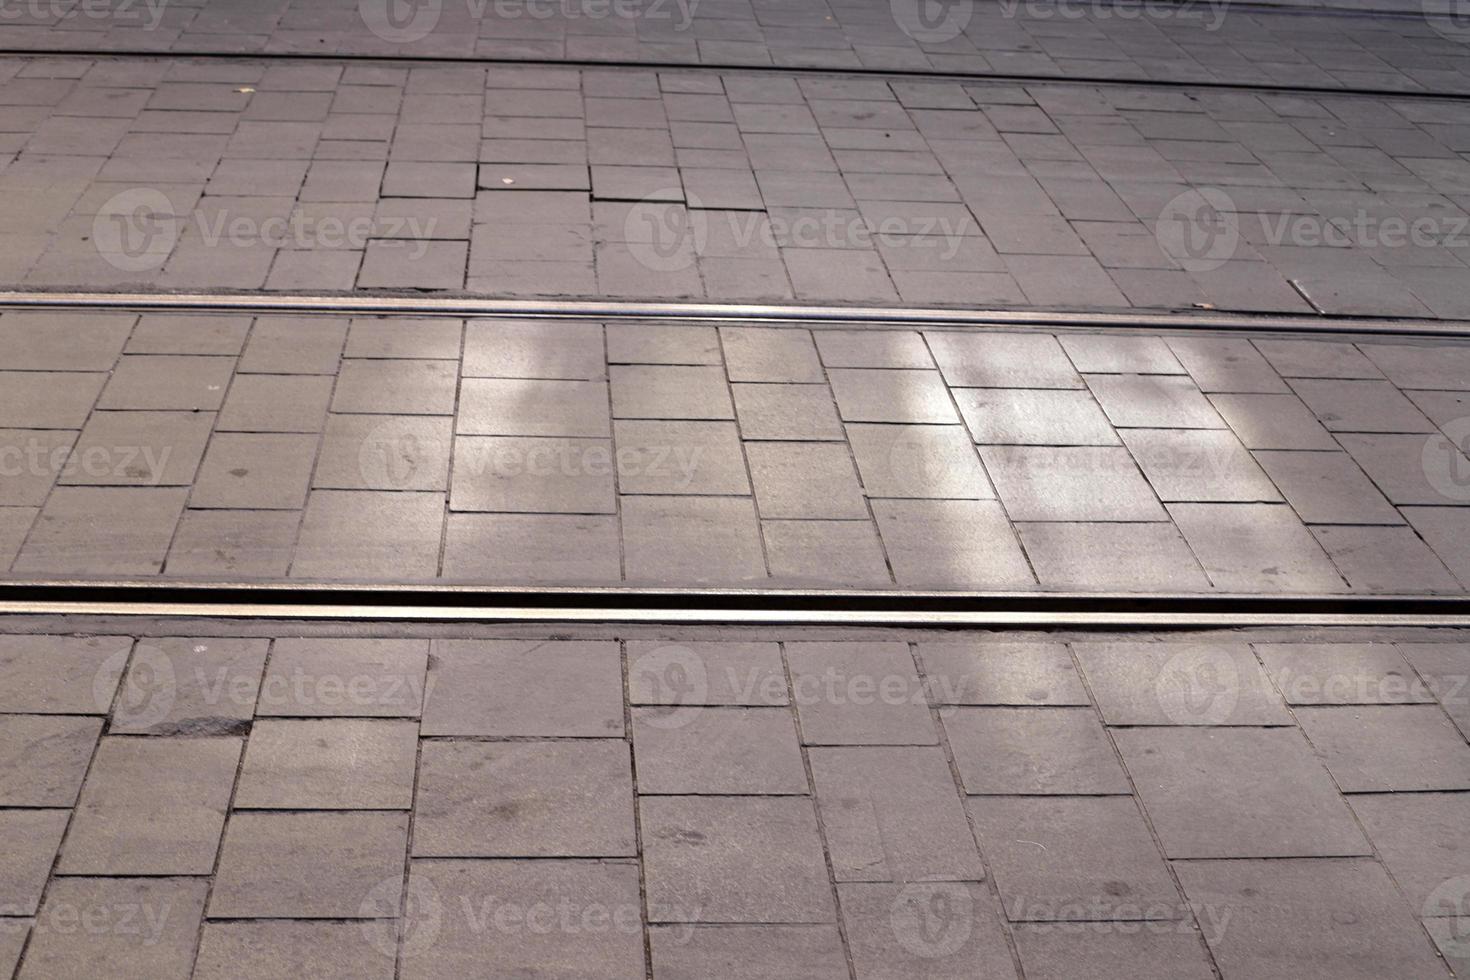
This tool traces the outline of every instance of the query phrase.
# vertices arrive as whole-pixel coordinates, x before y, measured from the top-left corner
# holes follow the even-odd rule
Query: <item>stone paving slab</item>
[[[1470,690],[1470,649],[1462,631],[1269,630],[1160,635],[958,632],[575,628],[563,639],[477,626],[332,628],[275,623],[198,622],[200,636],[154,636],[149,623],[26,622],[46,632],[7,636],[0,686],[80,659],[71,627],[122,651],[129,680],[114,698],[111,664],[59,674],[72,713],[59,717],[12,704],[0,716],[0,789],[51,780],[58,752],[10,748],[26,724],[86,724],[90,740],[76,768],[81,797],[1,798],[0,975],[66,977],[102,962],[109,977],[269,977],[289,968],[329,977],[555,976],[689,978],[1068,976],[1255,979],[1270,976],[1452,977],[1470,957],[1462,910],[1470,884],[1463,766],[1470,746],[1450,721]],[[523,733],[518,704],[552,695],[580,704],[576,680],[543,667],[605,649],[620,677],[613,696],[632,726],[581,737]],[[482,719],[483,734],[444,733],[408,708],[383,718],[385,651],[421,650],[418,691],[453,690],[459,710]],[[1410,793],[1342,780],[1343,743],[1363,741],[1416,777]],[[1231,706],[1258,698],[1262,682],[1279,705],[1320,689],[1361,703],[1240,716]],[[330,718],[279,719],[264,701],[284,676],[297,701],[333,700]],[[1119,690],[1117,656],[1133,653],[1127,693],[1156,707],[1120,717],[1089,691]],[[199,701],[192,675],[217,672],[220,651],[265,647]],[[468,684],[463,663],[497,664],[513,648],[529,652],[531,669]],[[194,703],[195,724],[139,736],[136,716],[169,717],[178,698]],[[876,705],[914,713],[936,737],[918,745]],[[809,721],[843,712],[847,745]],[[1419,734],[1427,715],[1454,738],[1432,745]],[[955,706],[954,672],[974,668],[958,690],[981,706]],[[1028,683],[1061,687],[1018,699]],[[1307,713],[1335,713],[1328,727]]]
[[[14,578],[89,576],[469,582],[569,586],[599,584],[1141,591],[1461,593],[1470,583],[1461,533],[1470,523],[1465,399],[1470,370],[1464,346],[1391,339],[1251,339],[1184,333],[786,328],[551,321],[225,317],[162,314],[0,313],[0,528],[0,568]],[[151,371],[209,380],[195,409],[157,410],[158,388],[130,389],[138,358]],[[67,711],[38,676],[25,691],[0,691],[0,708]],[[449,734],[487,734],[444,693],[424,709]],[[66,417],[35,417],[23,392],[39,378],[52,400],[79,403]],[[598,736],[602,709],[593,720],[543,713],[548,735]],[[1239,701],[1241,720],[1256,721],[1275,709],[1257,696]],[[96,335],[107,328],[105,356],[56,341]],[[1136,715],[1102,680],[1099,696],[1118,720]],[[260,653],[223,653],[222,668]],[[1438,400],[1432,419],[1413,406]],[[183,724],[185,713],[143,726]],[[104,660],[100,646],[77,655]]]
[[[434,290],[503,296],[575,296],[958,306],[1215,309],[1470,318],[1466,257],[1470,255],[1470,110],[1463,101],[1048,82],[912,82],[840,75],[472,66],[14,58],[0,63],[0,186],[9,219],[0,240],[0,283],[39,289]],[[364,411],[364,385],[383,383],[371,401],[379,413],[421,410],[388,380],[362,376],[338,394]],[[156,388],[159,410],[193,410],[214,385],[203,374]],[[1463,44],[1446,56],[1420,55],[1429,38],[1414,38],[1413,54],[1435,62],[1433,92],[1470,61]],[[104,403],[152,385],[143,341],[133,376],[116,380]],[[76,412],[38,388],[28,396],[38,420]],[[264,371],[288,356],[278,342],[246,353]],[[116,335],[98,326],[81,345],[103,360]],[[883,365],[845,358],[841,368],[907,367],[898,351]],[[1371,394],[1378,372],[1355,362],[1350,374]],[[218,354],[234,341],[225,331],[190,354]],[[1300,390],[1341,370],[1341,365],[1306,369]],[[694,368],[640,352],[639,364]],[[1347,48],[1331,48],[1330,68],[1348,62]],[[712,20],[717,34],[742,20]],[[302,340],[301,366],[316,348]],[[295,392],[305,412],[313,393]],[[423,399],[446,398],[442,383]]]

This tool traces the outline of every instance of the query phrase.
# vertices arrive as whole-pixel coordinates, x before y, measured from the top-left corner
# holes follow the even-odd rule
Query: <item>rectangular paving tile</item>
[[[194,482],[210,433],[213,418],[210,414],[193,412],[100,411],[93,414],[77,437],[73,455],[61,475],[59,484],[73,486],[188,486]]]
[[[804,385],[769,383],[740,383],[732,385],[736,414],[742,434],[749,439],[810,441],[840,439],[843,431],[830,390],[826,385]]]
[[[956,389],[953,393],[974,441],[981,444],[1064,446],[1071,445],[1118,446],[1118,436],[1090,394],[1085,391],[1058,389],[993,389]]]
[[[609,368],[613,415],[618,418],[669,419],[734,419],[734,412],[724,369],[720,366],[684,365],[614,365]]]
[[[1209,980],[1215,973],[1201,939],[1190,932],[1168,928],[1160,931],[1115,929],[1099,933],[1065,930],[1051,923],[1022,924],[1013,928],[1017,949],[1028,978],[1032,980],[1064,980],[1079,973],[1111,980]]]
[[[234,798],[235,807],[267,809],[410,809],[412,802],[419,727],[411,721],[335,719],[331,720],[260,720],[252,728]]]
[[[243,434],[221,433],[213,438],[200,469],[190,503],[195,508],[251,509],[279,509],[298,510],[304,506],[318,447],[318,437],[307,434]]]
[[[818,354],[810,334],[805,331],[755,327],[721,327],[719,331],[730,382],[788,382],[813,383],[825,380]]]
[[[626,494],[681,494],[746,495],[751,492],[749,475],[737,428],[734,423],[719,421],[689,421],[619,420],[614,427],[617,450],[616,459],[619,490]]]
[[[1207,429],[1224,427],[1222,422],[1198,387],[1188,378],[1162,375],[1100,375],[1086,377],[1088,386],[1113,425],[1120,427],[1138,427],[1184,429]]]
[[[1141,521],[1162,520],[1166,516],[1157,498],[1124,448],[1101,447],[982,446],[981,455],[1012,521]]]
[[[697,980],[717,974],[730,980],[766,980],[789,972],[814,980],[842,980],[849,977],[843,944],[836,926],[735,925],[691,928],[682,925],[654,926],[650,930],[654,974],[670,980]]]
[[[847,434],[867,495],[876,498],[917,498],[975,500],[994,500],[994,490],[963,427],[946,425],[882,425],[854,423],[847,426]]]
[[[0,806],[69,808],[75,804],[102,727],[101,719],[9,714],[0,717]]]
[[[1016,524],[1016,529],[1040,584],[1047,587],[1133,591],[1156,591],[1162,588],[1204,592],[1210,585],[1199,563],[1177,529],[1168,523],[1041,522]]]
[[[1271,480],[1231,432],[1220,430],[1155,429],[1122,430],[1123,440],[1161,500],[1168,502],[1183,501],[1208,502],[1274,502],[1282,499]]]
[[[463,371],[465,377],[529,378],[536,379],[594,380],[606,377],[602,329],[596,324],[534,320],[470,320],[466,329]]]
[[[1199,559],[1214,586],[1225,591],[1308,592],[1333,592],[1343,589],[1343,581],[1295,513],[1286,506],[1266,504],[1220,504],[1180,503],[1169,506],[1169,513]]]
[[[557,585],[617,582],[621,577],[619,523],[616,517],[591,515],[451,513],[447,523],[442,578],[506,584],[540,583]]]
[[[182,488],[88,487],[59,487],[51,494],[12,568],[16,573],[96,575],[156,575],[161,569],[188,492]]]
[[[395,493],[313,490],[309,498],[290,575],[303,578],[354,578],[375,577],[430,578],[437,572],[440,535],[444,518],[444,496],[440,493]]]
[[[0,371],[0,426],[11,428],[77,429],[81,427],[107,380],[106,374]]]
[[[1104,719],[1108,725],[1290,725],[1291,719],[1267,672],[1262,670],[1249,646],[1243,643],[1164,642],[1118,643],[1080,642],[1072,647]]]
[[[840,415],[847,422],[946,424],[958,423],[959,418],[939,372],[883,369],[830,369],[828,373]]]
[[[981,977],[1014,980],[1016,973],[996,903],[985,884],[944,881],[908,883],[842,883],[837,886],[856,976],[864,980],[886,977],[928,977],[945,980]],[[936,907],[945,909],[942,928],[936,929],[931,914]]]
[[[692,583],[729,584],[764,580],[767,575],[753,502],[750,498],[681,496],[661,497],[624,496],[620,499],[626,580],[637,583],[686,586]]]
[[[749,795],[807,794],[809,789],[793,715],[786,708],[698,707],[688,704],[634,708],[632,714],[634,752],[638,769],[638,789],[641,794],[712,794]]]
[[[837,643],[799,642],[785,645],[803,742],[810,745],[936,745],[937,737],[917,669],[906,644],[898,642]]]
[[[0,858],[0,907],[7,916],[33,916],[38,907],[70,817],[67,810],[0,810],[0,830],[7,842],[6,852]]]
[[[234,378],[216,423],[217,431],[282,432],[319,432],[325,420],[334,380],[328,376],[297,375],[240,374]]]
[[[1242,394],[1217,393],[1209,396],[1212,404],[1249,450],[1332,450],[1338,448],[1337,444],[1313,413],[1293,394],[1246,393]]]
[[[441,491],[449,488],[450,459],[452,452],[452,422],[449,418],[401,415],[332,415],[327,416],[311,479],[313,490]]]
[[[556,642],[437,640],[433,643],[422,730],[423,735],[615,738],[623,734],[621,654],[616,643],[601,641],[560,641]]]
[[[1013,642],[986,640],[963,642],[932,641],[919,642],[918,655],[930,701],[936,705],[1088,705],[1090,701],[1065,644],[1045,642]]]
[[[189,735],[193,736],[242,734],[255,712],[270,640],[237,638],[141,637],[130,661],[108,724],[110,734]]]
[[[462,385],[456,428],[460,434],[534,436],[605,437],[610,434],[607,385],[603,382],[532,379],[494,379],[466,378]]]
[[[27,980],[86,974],[105,962],[108,975],[124,980],[152,980],[190,976],[209,887],[207,880],[184,878],[61,878],[49,889],[19,975]],[[103,927],[80,929],[71,915],[88,914]]]
[[[591,514],[617,511],[612,444],[610,440],[530,437],[459,437],[455,444],[455,462],[449,505],[455,511],[533,512]]]
[[[866,520],[868,511],[848,447],[838,444],[803,445],[799,443],[747,442],[745,446],[757,503],[764,519],[800,518],[842,520]]]
[[[1409,794],[1367,794],[1354,797],[1349,801],[1388,870],[1407,895],[1411,908],[1424,917],[1454,917],[1458,885],[1467,872],[1463,851],[1470,797],[1460,793],[1417,793]]]
[[[629,640],[627,644],[629,702],[634,705],[657,705],[671,707],[709,705],[780,706],[790,703],[780,646],[773,642],[716,641],[712,642]]]
[[[997,501],[933,500],[884,500],[873,502],[874,515],[898,585],[911,587],[979,589],[994,588],[1030,588],[1035,581],[1004,511]]]
[[[1095,712],[1089,708],[1034,708],[966,707],[944,714],[943,721],[966,794],[976,795],[1126,794],[1130,792],[1128,782]]]
[[[1273,683],[1290,705],[1333,705],[1425,703],[1434,701],[1429,688],[1415,673],[1393,645],[1388,643],[1257,643],[1253,645]]]
[[[1470,789],[1470,748],[1438,705],[1361,705],[1336,707],[1303,707],[1296,710],[1296,717],[1330,773],[1344,792],[1381,792]]]
[[[407,639],[325,638],[282,638],[273,643],[269,665],[261,684],[257,715],[267,717],[419,717],[424,703],[428,657],[428,641]]]
[[[72,636],[12,634],[0,637],[0,713],[108,715],[133,642],[125,636]]]
[[[371,933],[365,938],[364,927],[356,923],[301,920],[264,920],[260,921],[206,922],[202,933],[194,976],[200,980],[225,980],[242,975],[282,975],[290,971],[327,980],[392,980],[397,950],[387,943],[372,941],[392,934],[397,925],[385,920],[381,933]]]
[[[344,359],[341,365],[331,407],[334,412],[351,413],[414,415],[446,415],[454,413],[456,404],[456,365],[445,361],[396,359],[390,360]]]

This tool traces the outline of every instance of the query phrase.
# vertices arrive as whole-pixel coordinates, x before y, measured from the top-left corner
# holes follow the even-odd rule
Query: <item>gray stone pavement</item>
[[[7,215],[0,237],[0,282],[38,289],[442,290],[504,296],[596,296],[986,307],[1189,308],[1470,318],[1470,103],[1111,85],[970,83],[754,73],[294,62],[11,58],[0,63],[0,189]]]
[[[151,0],[106,4],[59,0],[8,0],[0,12],[0,47],[13,50],[271,53],[797,67],[1103,78],[1429,91],[1470,92],[1470,26],[1453,0],[1308,0],[1330,12],[1303,11],[1298,4],[1173,0],[961,0],[933,5],[914,0],[813,0],[799,4],[738,0],[429,0],[399,5],[373,0],[325,5],[304,0]]]
[[[11,312],[0,315],[0,568],[16,579],[83,576],[470,582],[504,584],[746,585],[1147,591],[1461,593],[1470,583],[1464,544],[1470,534],[1470,347],[1405,339],[1132,332],[858,329],[557,321],[97,314]]]
[[[306,625],[179,622],[194,634],[53,619],[0,635],[0,976],[42,980],[101,972],[111,978],[507,978],[748,980],[988,977],[1270,980],[1470,977],[1470,712],[1470,647],[1463,631],[1202,633],[1158,637],[1098,634],[579,630],[568,639],[474,629],[338,634]]]

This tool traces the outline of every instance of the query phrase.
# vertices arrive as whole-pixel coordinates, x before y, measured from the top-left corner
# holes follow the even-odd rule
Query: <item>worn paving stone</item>
[[[1194,555],[1176,528],[1166,523],[1040,522],[1016,524],[1016,529],[1036,575],[1043,587],[1143,591],[1155,591],[1161,588],[1194,591],[1207,591],[1210,584]]]
[[[807,585],[823,585],[833,587],[886,588],[892,585],[892,579],[877,531],[870,520],[787,520],[762,521],[762,531],[772,580]]]
[[[968,804],[978,841],[996,880],[1007,918],[1012,922],[1074,920],[1116,922],[1185,918],[1188,914],[1134,799],[1121,797],[972,797]]]
[[[963,427],[944,425],[888,425],[848,424],[847,433],[867,496],[877,498],[994,499],[995,493]]]
[[[1166,516],[1157,499],[1125,449],[1105,447],[982,446],[982,458],[1012,521],[1157,521]]]
[[[205,874],[212,872],[243,743],[235,738],[176,739],[135,739],[114,737],[103,739],[86,779],[58,866],[60,873],[80,875],[142,875]]]
[[[190,501],[194,508],[247,509],[279,509],[298,510],[304,506],[318,447],[318,440],[314,435],[219,433],[213,439],[198,474]]]
[[[627,644],[629,701],[634,705],[657,705],[675,708],[682,706],[708,705],[781,706],[789,703],[789,693],[779,646],[773,642],[670,642],[629,640]]]
[[[813,748],[809,754],[819,807],[836,881],[972,881],[984,878],[984,870],[971,835],[949,765],[941,749],[936,747],[863,747]]]
[[[234,379],[216,422],[216,429],[221,432],[236,431],[263,432],[297,432],[310,433],[322,431],[332,393],[333,379],[325,376],[297,375],[239,374]]]
[[[755,440],[790,440],[809,441],[842,439],[843,431],[830,390],[826,385],[806,385],[763,383],[742,383],[732,385],[736,414],[743,437]]]
[[[956,389],[953,393],[974,441],[981,444],[1065,446],[1115,446],[1119,444],[1117,435],[1089,392],[1063,389]]]
[[[944,714],[943,721],[966,794],[1013,794],[1126,794],[1131,790],[1104,731],[1092,709],[1075,708],[966,708]]]
[[[1360,705],[1337,707],[1303,707],[1296,710],[1297,719],[1337,784],[1347,793],[1470,789],[1470,747],[1437,705]]]
[[[1445,565],[1412,529],[1405,527],[1320,526],[1310,529],[1354,590],[1377,593],[1453,593],[1465,591]]]
[[[1176,503],[1169,506],[1169,512],[1216,588],[1229,592],[1333,592],[1343,590],[1343,581],[1295,513],[1289,507],[1267,504]]]
[[[357,919],[381,916],[377,907],[383,893],[392,897],[389,915],[396,915],[403,880],[408,831],[408,815],[376,812],[349,813],[236,812],[229,818],[209,905],[211,918],[314,918]]]
[[[363,926],[354,923],[315,921],[267,920],[205,923],[193,976],[199,980],[246,980],[250,977],[300,975],[332,980],[393,980],[394,958],[365,938]]]
[[[577,742],[428,742],[423,748],[415,805],[414,857],[601,857],[634,856],[637,852],[634,823],[632,768],[627,744],[601,740]]]
[[[109,411],[94,413],[76,439],[74,452],[58,482],[67,486],[188,486],[194,482],[210,433],[213,418],[210,414],[190,412]]]
[[[1036,583],[1000,503],[993,501],[910,500],[873,501],[873,511],[898,585],[923,588],[1029,588]]]
[[[1015,926],[1012,931],[1026,976],[1032,980],[1064,980],[1080,972],[1095,980],[1208,980],[1215,975],[1201,939],[1194,933],[1181,930],[1095,931],[1079,933],[1052,924],[1035,923]]]
[[[812,800],[796,797],[741,797],[709,798],[685,797],[645,797],[639,801],[649,922],[761,923],[771,924],[832,922],[835,914]]]
[[[1110,643],[1082,642],[1072,646],[1107,725],[1288,725],[1292,722],[1280,696],[1246,644],[1240,643]]]
[[[635,980],[646,976],[638,867],[632,861],[435,861],[414,861],[410,878],[410,895],[430,896],[446,914],[401,963],[404,980],[452,980],[484,971],[487,942],[494,945],[494,968],[509,975],[552,974],[574,980]],[[427,911],[409,921],[412,928],[424,929],[434,921]],[[542,910],[568,910],[548,921]]]
[[[1431,433],[1434,427],[1403,394],[1390,383],[1383,381],[1353,381],[1318,379],[1292,381],[1294,391],[1331,432]]]
[[[918,653],[930,701],[936,705],[1088,705],[1090,701],[1066,646],[1061,643],[985,641],[965,642],[926,641],[918,644]]]
[[[0,831],[7,843],[4,855],[0,857],[0,908],[6,916],[24,916],[35,915],[70,816],[66,810],[2,810],[0,814]]]
[[[638,789],[641,794],[757,795],[806,794],[809,790],[794,720],[788,708],[700,707],[680,704],[671,706],[636,708],[632,711],[633,742],[638,771]]]
[[[193,735],[240,735],[255,713],[269,642],[265,639],[223,638],[147,637],[139,640],[121,684],[108,725],[109,734]]]
[[[66,636],[14,634],[0,637],[0,712],[39,714],[108,714],[133,641],[123,636]]]
[[[1384,976],[1447,977],[1448,972],[1379,864],[1362,860],[1287,860],[1279,861],[1199,861],[1174,865],[1190,903],[1199,911],[1213,910],[1217,923],[1228,912],[1230,927],[1205,930],[1205,937],[1223,976],[1268,976],[1281,973],[1284,959],[1291,974],[1367,980]]]
[[[58,878],[49,890],[37,922],[19,976],[31,980],[53,977],[89,975],[105,965],[106,975],[124,980],[160,980],[190,977],[209,886],[207,880],[182,878]],[[72,916],[90,913],[92,923],[103,922],[102,928],[78,929]]]
[[[635,583],[687,586],[692,583],[738,583],[764,580],[767,576],[755,511],[751,498],[623,496],[620,501],[622,520],[626,580]]]
[[[444,511],[444,495],[440,493],[394,493],[359,491],[313,490],[309,497],[290,574],[299,578],[431,578],[437,573],[440,536]]]
[[[796,443],[746,442],[745,448],[756,499],[763,519],[795,519],[864,520],[868,518],[868,509],[852,458],[845,446],[839,444],[807,445]]]
[[[1336,705],[1426,703],[1434,701],[1429,688],[1415,673],[1391,643],[1255,643],[1254,647],[1273,684],[1291,705]]]
[[[1166,855],[1170,859],[1273,857],[1344,856],[1368,853],[1368,846],[1331,779],[1301,734],[1296,729],[1206,728],[1116,729],[1112,735]]]
[[[102,728],[100,719],[9,714],[0,716],[0,806],[69,808],[75,804]]]
[[[424,736],[497,736],[617,738],[624,732],[621,659],[617,643],[601,641],[556,641],[552,642],[437,640],[433,643],[422,730]]]
[[[340,719],[326,720],[258,721],[252,728],[234,798],[234,806],[255,809],[410,809],[412,801],[419,728],[412,722]]]
[[[1470,873],[1465,856],[1465,841],[1470,797],[1459,793],[1415,793],[1411,794],[1370,794],[1351,797],[1350,804],[1393,878],[1405,892],[1411,907],[1421,916],[1454,917],[1458,878]]]
[[[590,515],[452,513],[447,522],[442,578],[452,580],[513,584],[539,583],[560,585],[616,582],[621,579],[619,524],[615,517]]]
[[[715,975],[732,980],[775,980],[793,974],[814,980],[842,980],[849,977],[842,940],[835,926],[794,926],[774,925],[689,927],[674,925],[651,927],[650,932],[654,975],[671,980],[698,980]]]
[[[947,383],[955,387],[1030,388],[1084,388],[1083,381],[1054,337],[1034,334],[998,334],[951,333],[934,331],[923,334]]]
[[[785,645],[803,742],[809,745],[932,745],[938,742],[921,681],[906,643],[877,641],[840,643],[796,642]]]
[[[118,362],[98,402],[100,409],[207,411],[219,410],[235,366],[234,358],[178,356],[124,355]]]
[[[262,683],[257,712],[260,717],[419,717],[424,705],[429,648],[425,640],[345,638],[282,638],[273,643],[269,665]]]
[[[943,881],[907,883],[842,883],[837,886],[856,976],[864,980],[876,980],[883,977],[923,977],[935,980],[957,980],[974,977],[1013,978],[1017,976],[995,902],[984,884]]]

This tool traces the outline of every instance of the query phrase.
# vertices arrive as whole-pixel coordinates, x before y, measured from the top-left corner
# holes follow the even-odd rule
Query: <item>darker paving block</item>
[[[1001,504],[992,500],[884,500],[873,502],[874,514],[898,585],[920,588],[1031,588],[1035,582]]]
[[[13,566],[14,572],[31,574],[120,575],[154,575],[160,571],[187,495],[187,490],[171,488],[94,487],[59,487],[52,493]]]
[[[788,708],[700,707],[684,704],[633,709],[632,715],[634,748],[638,767],[638,789],[641,794],[761,794],[807,794],[808,786],[795,724]]]
[[[212,439],[191,497],[192,507],[260,510],[271,509],[298,510],[304,506],[318,447],[316,435],[220,433]]]
[[[1254,647],[1274,685],[1291,705],[1399,704],[1433,702],[1433,697],[1426,683],[1420,680],[1391,643],[1256,643]]]
[[[945,714],[943,721],[965,791],[970,794],[1027,795],[1076,794],[1127,794],[1131,789],[1106,734],[1091,708],[964,708]]]
[[[995,901],[984,883],[927,881],[907,883],[841,883],[838,890],[856,977],[866,980],[894,977],[963,980],[979,977],[1012,980],[1017,976]]]
[[[235,807],[271,809],[410,809],[412,802],[419,729],[412,721],[340,720],[258,721],[252,728],[234,800]]]
[[[1044,335],[934,331],[924,335],[948,384],[957,387],[1037,388],[1083,388],[1083,383],[1055,338]]]
[[[290,575],[300,578],[373,578],[432,579],[437,570],[445,497],[440,493],[385,493],[361,491],[314,490],[309,498]]]
[[[811,980],[847,980],[849,975],[841,937],[835,926],[711,926],[691,929],[684,925],[654,926],[650,931],[654,973],[662,980],[703,980],[714,975],[730,980],[775,980],[793,974]]]
[[[1310,529],[1354,590],[1375,593],[1452,593],[1465,591],[1442,562],[1410,527],[1320,526]]]
[[[1327,856],[1367,854],[1368,847],[1337,790],[1303,736],[1296,729],[1206,728],[1139,728],[1114,731],[1113,736],[1165,852],[1172,858]]]
[[[632,772],[628,746],[622,742],[599,740],[578,742],[429,742],[423,748],[417,789],[413,852],[416,857],[608,857],[636,855]]]
[[[1378,980],[1383,977],[1448,978],[1448,972],[1381,865],[1367,860],[1287,860],[1283,861],[1213,861],[1185,862],[1174,865],[1181,884],[1201,920],[1202,932],[1224,977],[1306,976],[1347,980]]]
[[[832,369],[828,373],[840,414],[846,422],[949,424],[957,423],[959,419],[945,384],[938,372],[882,369]]]
[[[1215,975],[1201,938],[1193,931],[1166,927],[1162,929],[1128,929],[1080,930],[1063,925],[1036,923],[1012,927],[1016,945],[1028,980],[1066,980],[1082,975],[1094,980],[1211,980]]]
[[[1248,646],[1242,643],[1106,643],[1084,642],[1072,646],[1107,725],[1289,725],[1291,718]]]
[[[1156,591],[1163,589],[1206,591],[1210,583],[1177,528],[1165,523],[1038,522],[1017,524],[1016,529],[1039,580],[1044,587],[1128,591]]]
[[[968,801],[977,839],[995,877],[1007,918],[1012,922],[1071,920],[1110,922],[1187,918],[1188,914],[1134,799],[1121,797],[973,797]]]
[[[50,807],[69,808],[75,803],[102,727],[101,719],[21,715],[0,715],[0,807]]]
[[[1463,391],[1470,390],[1470,355],[1464,347],[1441,347],[1364,343],[1360,349],[1398,387],[1408,389]]]
[[[284,638],[274,642],[269,667],[262,682],[257,714],[263,717],[419,717],[424,701],[429,646],[425,640],[400,639],[320,638]]]
[[[364,939],[364,928],[356,923],[312,921],[266,920],[262,921],[210,922],[204,925],[194,976],[197,980],[241,980],[253,976],[308,976],[322,980],[393,980],[396,951]]]
[[[1470,738],[1470,645],[1448,643],[1399,643],[1399,648],[1463,734]]]
[[[1381,792],[1470,789],[1470,747],[1437,705],[1395,705],[1387,706],[1307,707],[1297,709],[1297,719],[1343,792]]]
[[[1378,379],[1383,375],[1352,343],[1340,342],[1304,341],[1257,339],[1253,344],[1283,377],[1302,378]]]
[[[486,942],[494,943],[493,969],[508,976],[553,976],[638,980],[646,976],[638,866],[632,861],[434,861],[413,861],[408,894],[433,903],[418,910],[410,909],[409,932],[423,937],[401,961],[403,980],[455,980],[487,970]]]
[[[1120,447],[1046,447],[994,446],[981,448],[981,455],[1012,521],[1156,521],[1165,518],[1163,509],[1126,450]]]
[[[106,976],[120,980],[183,980],[191,974],[209,883],[205,878],[59,878],[48,891],[19,975],[27,980],[95,975],[104,963]],[[77,916],[92,927],[79,928]]]
[[[800,642],[786,645],[803,742],[810,745],[935,745],[937,738],[921,682],[907,645],[900,642],[850,642],[844,643]]]
[[[537,642],[506,640],[438,640],[433,643],[423,735],[617,738],[623,734],[623,704],[620,654],[617,643],[602,641],[567,641]]]
[[[834,921],[835,915],[813,803],[810,799],[794,797],[769,798],[751,797],[702,798],[701,797],[646,797],[639,801],[649,919],[653,922],[814,923]]]
[[[240,734],[255,713],[262,674],[270,641],[266,639],[229,638],[147,637],[140,640],[130,660],[107,728],[111,734],[198,735]]]
[[[131,638],[119,636],[64,636],[13,634],[0,636],[0,713],[51,714],[86,714],[103,715],[108,714],[132,644]]]
[[[625,496],[621,498],[626,578],[632,583],[687,586],[693,583],[737,584],[764,580],[767,575],[754,506],[750,497],[655,497]]]
[[[0,834],[7,843],[4,853],[0,857],[0,910],[7,916],[35,915],[70,816],[67,810],[0,810]]]
[[[980,880],[984,873],[947,760],[939,746],[929,747],[866,747],[814,748],[809,752],[818,805],[837,881],[885,881]],[[902,833],[893,833],[887,828],[903,827]]]
[[[1189,543],[1215,587],[1228,592],[1333,592],[1343,590],[1343,581],[1292,509],[1283,505],[1257,504],[1176,503],[1169,506],[1169,513]]]
[[[1426,436],[1409,434],[1341,434],[1337,439],[1383,494],[1396,505],[1462,506],[1470,501],[1470,492],[1462,475],[1470,471],[1470,459],[1450,440],[1439,435]]]
[[[935,705],[1086,705],[1090,703],[1085,689],[1065,645],[1058,643],[1019,643],[982,640],[965,642],[932,641],[919,643],[919,659],[922,665],[930,700]]]
[[[84,875],[139,875],[206,874],[212,872],[243,742],[233,738],[169,739],[113,738],[104,739],[91,766],[58,867],[62,873]]]
[[[456,365],[448,361],[399,359],[391,360],[343,360],[332,403],[333,412],[410,415],[453,415],[456,403]]]
[[[212,918],[370,918],[385,915],[373,899],[391,895],[390,917],[397,914],[407,843],[408,815],[392,813],[294,813],[234,812],[227,827],[209,907]]]

